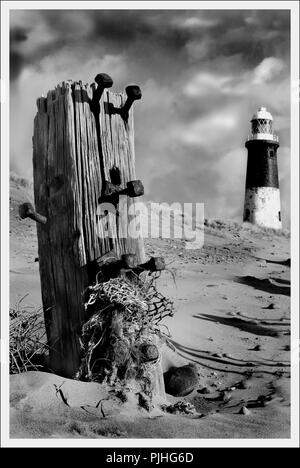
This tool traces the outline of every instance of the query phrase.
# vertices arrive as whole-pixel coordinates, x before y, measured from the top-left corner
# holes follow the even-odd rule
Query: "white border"
[[[299,96],[296,98],[295,87],[299,89],[299,5],[297,1],[250,1],[238,2],[234,1],[194,2],[143,1],[113,2],[43,1],[41,6],[41,2],[35,1],[2,1],[1,6],[1,68],[2,72],[1,87],[1,293],[1,375],[1,447],[103,447],[107,448],[136,447],[277,447],[299,447],[299,294],[298,287],[299,281],[299,167],[299,139],[298,135],[299,121]],[[291,298],[292,322],[291,335],[292,351],[291,406],[291,439],[128,439],[114,440],[92,439],[9,439],[9,416],[8,347],[9,325],[8,315],[9,303],[9,283],[8,279],[9,263],[9,104],[9,13],[10,9],[31,9],[36,10],[47,9],[144,9],[189,10],[237,9],[241,10],[250,9],[291,10],[291,86],[293,94],[291,101],[291,223],[292,293]]]
[[[291,362],[292,375],[291,384],[291,433],[296,439],[299,448],[299,99],[299,89],[300,85],[299,76],[299,3],[297,3],[291,13],[291,186],[290,190],[291,198],[291,283],[291,341],[292,345]]]

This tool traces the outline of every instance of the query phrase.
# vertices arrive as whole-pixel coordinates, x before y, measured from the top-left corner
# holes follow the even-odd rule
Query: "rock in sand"
[[[164,374],[166,392],[173,396],[186,396],[194,390],[198,383],[198,376],[197,367],[193,364],[189,364],[177,368],[173,367],[168,372]]]

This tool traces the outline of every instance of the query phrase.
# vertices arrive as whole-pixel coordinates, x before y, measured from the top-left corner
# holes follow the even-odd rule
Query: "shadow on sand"
[[[217,358],[210,356],[204,351],[197,349],[188,347],[181,344],[171,339],[169,340],[178,354],[186,359],[187,359],[188,357],[189,361],[197,363],[206,368],[216,371],[221,371],[220,367],[216,366],[216,364],[222,364],[222,365],[226,364],[227,366],[232,364],[233,367],[248,367],[247,365],[241,366],[236,363],[231,363],[222,359]],[[244,375],[244,372],[242,370],[232,369],[226,369],[226,371],[235,374]]]
[[[244,276],[240,277],[236,277],[235,282],[249,286],[250,286],[258,290],[266,292],[272,294],[279,294],[283,295],[290,296],[290,284],[284,286],[275,284],[271,282],[269,278],[260,279],[253,276]]]
[[[261,336],[265,336],[278,337],[279,335],[278,331],[277,331],[272,328],[266,326],[262,326],[254,321],[244,320],[242,318],[232,317],[227,317],[214,315],[204,314],[199,314],[192,317],[213,322],[217,322],[225,325],[237,328],[242,331],[250,333]]]
[[[290,326],[290,319],[287,317],[282,317],[282,319],[276,320],[272,319],[268,319],[260,317],[255,317],[247,316],[243,314],[240,314],[241,318],[241,319],[249,321],[256,323],[259,322],[260,325],[277,326],[283,327],[288,326]]]
[[[211,354],[210,352],[185,346],[179,343],[174,340],[170,339],[170,341],[177,353],[181,356],[206,368],[217,371],[224,371],[235,374],[243,375],[248,374],[252,374],[256,372],[264,372],[262,373],[273,375],[274,371],[262,369],[262,367],[271,369],[278,367],[278,363],[274,362],[270,363],[265,360],[263,361],[244,361],[244,360],[232,357],[220,358]],[[280,363],[282,367],[289,367],[289,363]],[[257,365],[260,368],[256,369]]]

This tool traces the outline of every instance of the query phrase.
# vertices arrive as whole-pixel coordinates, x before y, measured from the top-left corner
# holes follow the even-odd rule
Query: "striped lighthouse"
[[[277,161],[277,150],[279,146],[279,140],[273,131],[273,120],[272,116],[265,107],[260,107],[257,112],[253,115],[251,122],[251,134],[248,138],[245,145],[248,151],[245,199],[244,208],[243,221],[270,228],[278,229],[282,228],[280,201],[280,196]]]

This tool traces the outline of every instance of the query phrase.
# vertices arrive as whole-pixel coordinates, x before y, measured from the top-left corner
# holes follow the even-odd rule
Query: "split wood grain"
[[[40,274],[43,304],[50,356],[50,367],[59,374],[72,377],[77,370],[80,360],[79,332],[84,316],[82,293],[91,280],[91,272],[90,265],[97,259],[109,254],[118,258],[124,253],[136,253],[139,263],[145,262],[144,245],[141,237],[135,238],[128,237],[133,226],[138,227],[139,218],[135,211],[135,200],[128,199],[128,209],[135,213],[124,217],[124,198],[122,208],[122,216],[112,213],[107,214],[99,212],[99,200],[103,189],[104,179],[110,181],[111,169],[116,166],[120,170],[122,186],[126,187],[126,182],[135,179],[135,167],[133,117],[131,110],[128,123],[124,122],[120,115],[108,112],[108,102],[117,108],[124,104],[125,94],[104,93],[101,100],[99,120],[100,132],[100,148],[98,144],[95,118],[90,109],[89,101],[92,96],[92,90],[90,86],[69,81],[61,84],[47,93],[47,98],[42,97],[37,100],[38,111],[34,121],[33,154],[34,193],[36,210],[47,218],[47,224],[37,224]],[[112,236],[104,235],[108,225]]]

